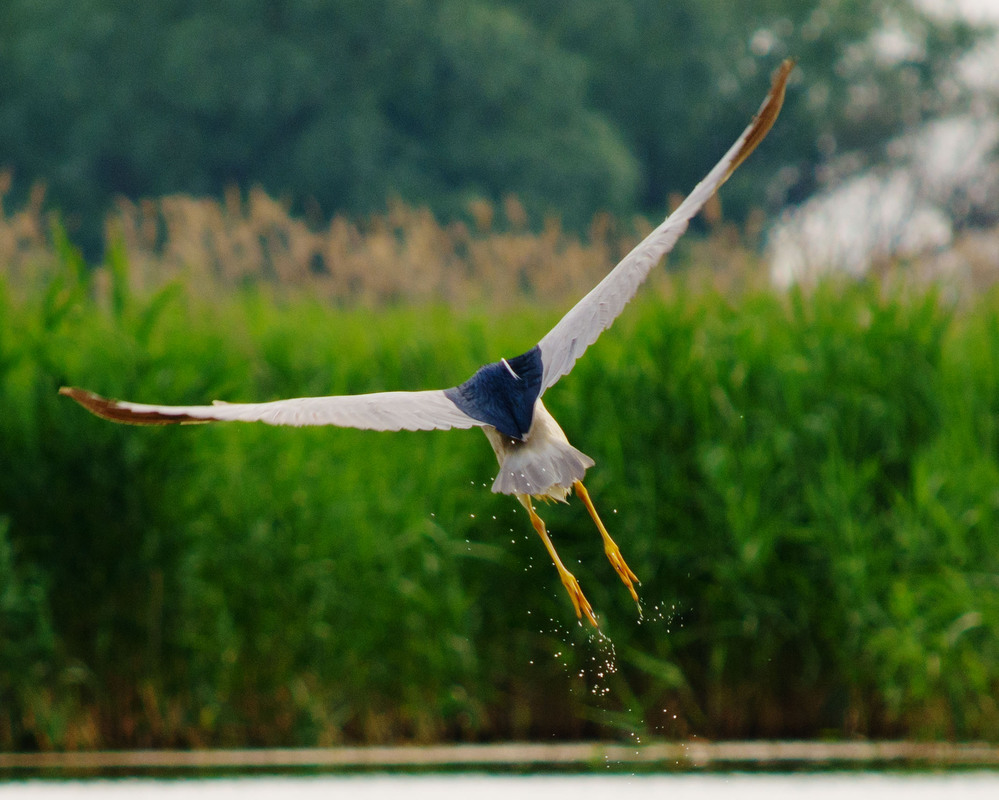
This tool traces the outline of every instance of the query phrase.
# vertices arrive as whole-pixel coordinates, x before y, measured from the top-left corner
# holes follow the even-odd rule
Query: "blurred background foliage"
[[[725,230],[678,253],[680,265],[723,263],[731,270],[662,273],[546,400],[575,443],[598,460],[588,486],[642,583],[641,618],[607,563],[587,512],[576,502],[545,511],[555,540],[600,614],[606,639],[578,625],[551,563],[516,503],[487,491],[497,467],[485,440],[475,432],[393,434],[241,425],[135,429],[99,421],[55,393],[61,384],[83,384],[117,397],[178,403],[453,386],[485,361],[527,349],[562,312],[523,293],[525,311],[395,302],[338,309],[305,286],[181,279],[136,292],[126,251],[116,245],[95,271],[55,227],[49,253],[28,276],[0,278],[0,746],[7,748],[281,745],[612,736],[999,738],[999,490],[999,295],[993,290],[948,301],[937,287],[886,277],[783,291],[767,287],[758,261]],[[483,233],[497,261],[520,253],[519,242]]]
[[[894,0],[698,2],[423,2],[419,0],[116,3],[111,0],[7,0],[0,10],[0,547],[0,748],[268,745],[603,736],[912,736],[999,739],[999,565],[993,540],[999,512],[999,301],[994,284],[995,230],[979,252],[957,240],[952,251],[985,280],[939,287],[937,267],[885,265],[877,277],[777,291],[762,278],[759,214],[808,197],[829,173],[888,159],[892,137],[968,103],[953,70],[984,33]],[[788,54],[800,60],[778,130],[724,189],[725,215],[708,214],[711,237],[684,239],[672,261],[695,270],[660,276],[549,399],[572,440],[598,460],[589,488],[643,584],[644,617],[639,620],[578,503],[547,510],[557,543],[600,613],[609,640],[578,627],[545,553],[516,504],[488,492],[496,464],[481,435],[269,429],[260,425],[129,430],[90,417],[55,394],[67,382],[142,401],[197,402],[454,385],[484,362],[525,350],[650,227],[672,195],[689,191],[743,127],[765,92],[772,67]]]
[[[790,55],[801,64],[781,122],[781,147],[758,155],[738,172],[724,198],[731,217],[741,220],[751,206],[774,208],[809,196],[824,165],[849,152],[866,164],[883,159],[885,142],[905,128],[961,106],[953,65],[984,33],[954,19],[931,16],[905,0],[752,0],[740,3],[578,0],[541,3],[516,0],[246,0],[203,3],[179,0],[126,5],[115,0],[6,0],[0,15],[0,165],[14,170],[13,200],[21,203],[34,182],[44,180],[51,203],[66,214],[71,235],[98,256],[103,215],[114,196],[138,198],[179,192],[219,197],[226,187],[260,185],[315,220],[382,210],[389,197],[426,205],[445,220],[466,215],[469,200],[516,194],[534,220],[556,212],[569,227],[584,227],[597,211],[660,213],[670,193],[686,193],[715,161],[756,108],[777,62]]]

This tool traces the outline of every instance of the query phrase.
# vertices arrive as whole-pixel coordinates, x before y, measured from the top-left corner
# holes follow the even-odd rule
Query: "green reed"
[[[557,546],[587,592],[616,647],[616,672],[597,678],[588,665],[595,645],[575,620],[554,570],[514,501],[488,492],[496,465],[483,437],[473,431],[384,434],[333,429],[278,429],[257,425],[127,428],[94,418],[55,393],[65,383],[139,401],[182,403],[448,386],[464,380],[482,362],[528,349],[561,312],[543,306],[520,314],[435,307],[336,308],[297,293],[219,287],[211,294],[170,281],[153,294],[132,292],[126,253],[111,248],[106,269],[92,272],[58,236],[55,260],[36,281],[0,281],[0,746],[22,748],[249,745],[614,735],[621,728],[653,735],[999,737],[999,549],[994,538],[999,514],[999,298],[991,294],[960,310],[949,309],[932,290],[890,290],[872,283],[826,283],[810,291],[717,290],[678,277],[644,293],[545,399],[575,444],[597,460],[587,485],[642,584],[642,621],[603,556],[598,536],[579,503],[545,509]]]

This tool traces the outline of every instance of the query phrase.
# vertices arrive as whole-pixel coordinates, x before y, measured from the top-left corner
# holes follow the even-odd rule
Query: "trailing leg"
[[[577,494],[583,502],[600,533],[604,542],[605,552],[609,561],[628,589],[634,601],[638,603],[639,599],[633,584],[640,581],[627,565],[618,546],[610,536],[602,522],[593,504],[587,491],[581,482],[577,480],[574,484],[574,488]]]
[[[535,512],[530,496],[526,495],[516,495],[527,510],[533,527],[541,538],[553,561],[563,584],[568,592],[578,617],[585,616],[594,627],[598,627],[591,605],[585,597],[575,576],[564,567],[547,533],[544,521]]]

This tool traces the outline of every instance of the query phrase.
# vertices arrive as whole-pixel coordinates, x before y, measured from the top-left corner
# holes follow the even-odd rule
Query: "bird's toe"
[[[599,627],[591,605],[583,593],[578,581],[571,573],[566,572],[562,577],[562,581],[569,595],[577,615],[580,619],[585,615],[589,622],[595,627]]]

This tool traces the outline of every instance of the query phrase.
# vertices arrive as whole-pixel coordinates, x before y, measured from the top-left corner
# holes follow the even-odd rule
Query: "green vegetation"
[[[598,211],[659,214],[669,193],[689,191],[743,128],[765,93],[770,72],[786,56],[797,56],[800,66],[779,126],[780,147],[757,155],[739,170],[727,191],[726,204],[737,219],[764,200],[773,208],[811,194],[821,167],[848,153],[857,166],[882,159],[888,139],[957,103],[953,64],[977,39],[967,27],[920,11],[908,0],[848,0],[815,4],[789,0],[692,0],[678,4],[652,0],[555,0],[543,3],[514,0],[218,0],[208,5],[190,0],[125,3],[114,0],[4,0],[0,19],[0,167],[13,169],[19,202],[34,181],[43,181],[76,240],[98,251],[104,212],[117,195],[138,199],[180,192],[219,197],[229,185],[287,196],[316,219],[381,211],[390,196],[428,205],[444,219],[462,218],[472,197],[497,201],[510,191],[519,196],[535,220],[553,212],[578,230]]]
[[[580,503],[545,510],[557,545],[582,582],[616,648],[616,672],[605,666],[610,646],[578,626],[546,554],[514,502],[487,491],[496,466],[485,440],[474,430],[429,434],[280,429],[247,425],[128,429],[91,417],[55,392],[68,383],[135,400],[193,402],[453,385],[484,361],[530,347],[566,306],[524,298],[525,311],[446,310],[424,303],[333,307],[304,290],[247,280],[170,279],[138,293],[124,247],[112,245],[104,268],[91,272],[56,228],[52,247],[0,275],[0,748],[315,744],[355,741],[577,737],[628,731],[670,736],[934,736],[999,739],[999,457],[999,294],[950,309],[933,290],[848,282],[787,294],[751,287],[721,290],[691,276],[656,280],[546,400],[574,442],[598,461],[587,485],[642,584],[646,616],[640,623]],[[497,263],[521,255],[521,240],[481,234]],[[389,249],[370,272],[386,275],[397,254]],[[725,245],[726,264],[746,255]]]

